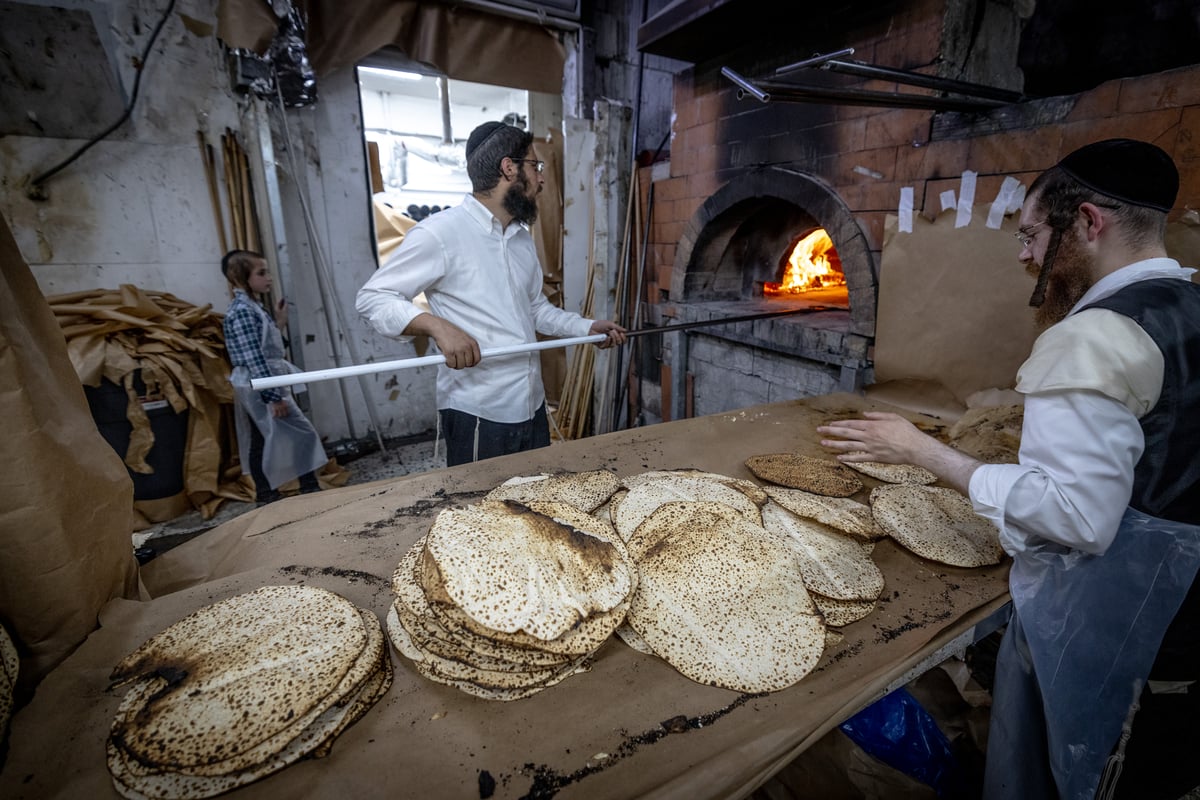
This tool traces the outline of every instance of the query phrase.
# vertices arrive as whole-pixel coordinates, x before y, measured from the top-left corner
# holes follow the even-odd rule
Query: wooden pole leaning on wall
[[[207,142],[203,131],[197,130],[197,137],[202,160],[204,164],[206,181],[222,256],[229,248],[224,222],[223,210],[221,205],[215,163],[215,154],[212,145]]]
[[[227,127],[221,137],[227,201],[229,206],[230,228],[233,248],[261,252],[261,235],[257,217],[248,155],[238,140],[237,133]]]
[[[235,139],[238,158],[238,169],[241,197],[241,209],[245,218],[244,225],[246,233],[247,249],[256,252],[262,253],[260,235],[252,190],[250,169],[248,157],[245,151]]]
[[[233,247],[237,249],[246,249],[245,234],[242,225],[242,216],[239,209],[240,201],[240,194],[236,186],[236,161],[232,149],[232,131],[226,127],[226,132],[221,135],[224,173],[226,184],[226,193],[230,217],[230,229]]]

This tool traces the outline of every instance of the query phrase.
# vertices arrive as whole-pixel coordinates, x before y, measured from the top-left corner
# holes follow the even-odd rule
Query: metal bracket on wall
[[[841,61],[840,57],[853,54],[853,47],[821,55],[776,69],[768,80],[751,81],[728,67],[723,67],[720,73],[739,87],[738,99],[748,94],[763,102],[803,102],[922,109],[938,111],[985,111],[1027,99],[1022,93],[972,83],[854,61]],[[932,95],[908,92],[890,92],[842,87],[806,85],[777,79],[807,69],[820,69],[867,79],[883,80],[960,96]]]

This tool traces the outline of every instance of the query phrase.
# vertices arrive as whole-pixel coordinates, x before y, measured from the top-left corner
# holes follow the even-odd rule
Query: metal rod
[[[626,332],[627,338],[651,334],[687,330],[697,328],[742,322],[777,317],[809,313],[815,313],[833,310],[845,310],[845,307],[817,305],[781,311],[760,313],[719,319],[702,320],[693,322],[662,326]]]
[[[820,55],[776,69],[774,75],[778,77],[793,72],[804,69],[822,65],[834,59],[851,55],[855,52],[854,48],[847,48],[823,55]]]
[[[863,77],[894,81],[904,84],[967,95],[972,97],[996,100],[1007,103],[1022,102],[1025,98],[1021,93],[973,83],[859,62],[847,62],[830,59],[821,68],[831,71]]]
[[[770,95],[757,87],[747,79],[728,67],[722,67],[721,74],[741,88],[737,98],[741,99],[744,93],[752,95],[761,102],[766,103],[770,101]]]
[[[301,372],[251,380],[251,387],[257,391],[302,383],[308,383],[339,378],[353,377],[394,370],[446,363],[443,355],[426,356]],[[818,305],[793,309],[656,327],[627,332],[625,337],[630,338],[644,335],[806,313],[813,313],[831,310],[844,310],[844,307]],[[584,344],[593,344],[601,342],[607,338],[607,334],[593,334],[587,336],[549,340],[480,350],[482,358],[517,354]]]
[[[261,390],[297,384],[340,378],[353,377],[382,372],[445,363],[444,355],[427,356],[302,372],[251,380],[251,388]],[[606,334],[594,334],[587,336],[543,341],[481,350],[481,358],[531,352],[580,344],[598,343],[606,338]]]
[[[897,108],[910,108],[940,111],[958,111],[971,112],[986,111],[1005,105],[1002,101],[967,98],[960,98],[843,88],[807,87],[781,83],[763,83],[763,88],[768,89],[773,100],[777,102],[839,102],[843,104]]]
[[[451,100],[448,85],[448,78],[444,76],[439,76],[436,80],[439,93],[439,97],[441,109],[442,129],[442,144],[453,144],[451,117]]]

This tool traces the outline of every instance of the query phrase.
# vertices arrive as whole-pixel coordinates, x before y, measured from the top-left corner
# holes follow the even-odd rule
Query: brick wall
[[[861,228],[878,266],[885,216],[896,213],[902,187],[913,186],[916,211],[940,211],[940,192],[959,189],[963,170],[977,171],[976,203],[990,202],[1008,175],[1026,184],[1073,149],[1091,141],[1120,136],[1152,141],[1173,156],[1181,172],[1181,188],[1172,219],[1200,205],[1200,65],[1141,77],[1110,81],[1082,94],[1038,99],[973,114],[811,103],[761,102],[748,97],[739,101],[736,86],[719,73],[724,65],[753,80],[792,60],[786,46],[765,42],[733,53],[722,63],[698,65],[675,76],[674,119],[669,164],[639,170],[643,209],[647,208],[647,188],[656,175],[642,297],[651,305],[641,319],[655,325],[669,321],[689,299],[672,295],[683,287],[690,242],[707,200],[742,183],[752,168],[776,166],[813,175],[831,186]],[[711,413],[752,403],[845,389],[847,382],[870,382],[868,340],[851,337],[856,347],[841,353],[844,362],[861,349],[866,372],[836,376],[837,359],[800,357],[724,334],[722,340],[701,334],[693,338],[690,355],[665,337],[660,351],[665,376],[671,376],[671,388],[655,385],[659,375],[642,375],[643,415],[651,422],[669,395],[677,417],[686,391],[695,413]],[[829,50],[853,45],[855,60],[933,74],[941,62],[947,9],[946,0],[914,0],[905,11],[856,34],[852,41],[830,43]],[[924,90],[867,80],[855,88],[907,93]],[[804,72],[792,79],[807,82]]]
[[[917,210],[940,208],[938,197],[943,190],[958,188],[961,173],[968,169],[978,172],[976,202],[992,200],[1005,176],[1012,175],[1026,184],[1070,151],[1091,141],[1118,136],[1150,140],[1173,156],[1181,172],[1181,188],[1173,217],[1200,206],[1200,65],[1147,76],[1110,81],[1079,95],[1040,99],[974,115],[898,109],[790,103],[761,103],[751,98],[736,99],[736,86],[719,76],[719,66],[706,70],[693,68],[676,76],[674,93],[675,115],[669,177],[655,182],[644,298],[653,304],[670,299],[672,271],[686,267],[675,263],[678,243],[686,225],[703,202],[747,166],[781,165],[811,173],[830,183],[852,211],[876,254],[881,246],[885,216],[896,211],[902,186],[913,186]],[[889,65],[930,63],[929,48],[937,49],[935,14],[913,12],[895,21],[911,25],[882,39],[868,37],[858,44],[854,58]],[[916,89],[871,83],[861,87],[910,92]],[[648,167],[640,175],[643,187],[651,181]]]

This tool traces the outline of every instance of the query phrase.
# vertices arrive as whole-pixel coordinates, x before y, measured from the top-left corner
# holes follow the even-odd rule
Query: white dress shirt
[[[357,294],[356,309],[378,333],[399,338],[412,320],[423,311],[412,300],[424,291],[431,313],[455,324],[477,340],[481,349],[533,343],[538,333],[554,337],[587,336],[594,321],[553,306],[542,293],[543,277],[532,236],[524,225],[514,222],[504,228],[486,207],[468,193],[461,204],[430,216],[408,232],[400,245]],[[529,421],[545,399],[538,352],[486,358],[474,367],[456,370],[440,365],[437,380],[438,407],[456,409],[494,422],[513,423]]]
[[[1139,419],[1157,403],[1162,384],[1164,358],[1152,339],[1132,319],[1105,309],[1079,310],[1137,281],[1160,278],[1188,280],[1195,270],[1181,268],[1174,259],[1158,258],[1133,263],[1106,276],[1089,289],[1064,320],[1041,334],[1019,372],[1016,389],[1026,395],[1021,447],[1018,465],[985,465],[974,471],[968,490],[976,511],[998,525],[1001,543],[1010,554],[1025,550],[1038,539],[1046,539],[1093,554],[1102,554],[1111,543],[1132,494],[1134,468],[1145,447]]]

